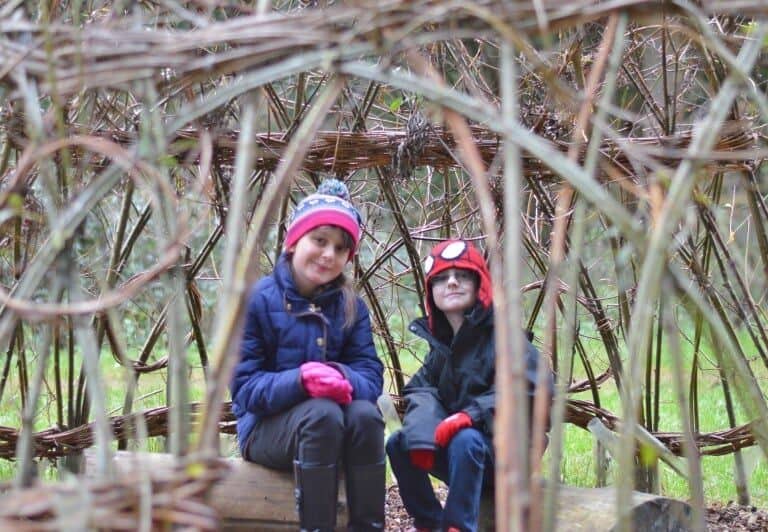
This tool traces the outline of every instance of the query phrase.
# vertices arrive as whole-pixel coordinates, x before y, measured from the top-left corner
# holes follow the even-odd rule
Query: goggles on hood
[[[437,257],[444,260],[452,261],[456,260],[466,253],[468,248],[468,243],[462,240],[463,241],[455,241],[450,243],[437,253]],[[426,258],[424,264],[424,272],[427,276],[431,272],[435,264],[436,260],[435,256],[432,254]],[[437,250],[437,246],[433,251],[433,253]]]

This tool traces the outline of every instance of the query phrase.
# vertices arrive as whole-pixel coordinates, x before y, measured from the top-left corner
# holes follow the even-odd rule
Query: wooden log
[[[222,516],[222,530],[230,532],[252,530],[268,531],[297,530],[298,526],[293,490],[293,478],[291,473],[274,471],[236,458],[227,459],[231,472],[210,491],[208,503]],[[611,486],[603,488],[582,488],[560,485],[558,489],[557,519],[556,530],[599,532],[613,532],[617,526],[615,488]],[[633,503],[629,511],[633,532],[682,532],[691,530],[691,507],[684,501],[633,491]],[[176,466],[172,455],[161,453],[140,453],[117,451],[112,464],[118,473],[129,474],[140,472],[157,475],[170,472]],[[482,499],[480,529],[486,532],[494,531],[494,507],[493,494],[489,493]],[[348,520],[343,478],[340,482],[337,521],[338,529],[343,530]],[[95,453],[90,449],[85,451],[84,471],[87,476],[93,476],[95,469]]]
[[[581,530],[593,532],[600,530],[612,531],[616,529],[618,521],[616,514],[616,491],[614,486],[600,488],[588,488],[560,487],[558,514],[558,526],[566,526],[570,530],[577,531]],[[629,510],[631,527],[636,532],[679,532],[691,530],[691,521],[692,509],[686,502],[653,494],[632,492],[632,506]]]
[[[558,489],[557,520],[554,530],[563,531],[613,532],[618,529],[618,519],[616,515],[616,492],[614,486],[599,488],[585,488],[560,485]],[[629,510],[631,529],[635,532],[686,532],[692,530],[691,520],[692,510],[689,504],[680,500],[634,491],[632,498],[632,505]],[[495,529],[493,512],[494,508],[493,493],[488,493],[482,498],[480,528],[484,532],[491,532]]]
[[[298,518],[295,507],[293,473],[276,471],[236,458],[225,459],[230,466],[230,473],[212,488],[207,502],[218,512],[222,519],[222,530],[232,532],[260,530],[265,532],[298,529]],[[163,453],[139,453],[127,451],[116,451],[113,461],[114,470],[119,474],[147,473],[150,475],[170,472],[175,466],[176,462],[173,456]],[[345,530],[347,521],[347,509],[343,478],[339,481],[339,495],[337,509],[337,530]],[[94,476],[96,456],[92,449],[84,451],[83,472],[86,476]]]

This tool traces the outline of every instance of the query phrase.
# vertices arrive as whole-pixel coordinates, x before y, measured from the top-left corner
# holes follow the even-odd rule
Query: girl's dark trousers
[[[249,438],[246,448],[246,459],[273,469],[286,470],[293,468],[295,474],[297,506],[302,530],[329,531],[335,527],[337,508],[338,469],[344,467],[350,531],[372,531],[384,529],[385,468],[384,461],[384,424],[377,406],[366,400],[355,400],[344,407],[326,398],[311,398],[281,413],[259,421]]]

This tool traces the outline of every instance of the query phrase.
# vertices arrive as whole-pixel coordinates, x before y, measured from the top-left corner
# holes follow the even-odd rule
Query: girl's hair
[[[357,294],[354,287],[354,283],[343,272],[340,276],[340,288],[342,293],[344,314],[344,318],[343,327],[346,329],[351,328],[354,324],[357,317]]]
[[[357,294],[354,287],[354,283],[342,272],[339,278],[339,286],[342,293],[344,313],[344,317],[343,328],[350,328],[355,322],[357,315]],[[342,229],[342,245],[347,249],[353,249],[356,244],[352,236],[346,231]]]

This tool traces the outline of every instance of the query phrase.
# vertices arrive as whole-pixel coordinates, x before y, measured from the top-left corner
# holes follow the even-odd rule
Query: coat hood
[[[426,278],[427,290],[426,305],[429,328],[432,333],[438,335],[448,323],[443,312],[436,308],[432,294],[431,280],[442,271],[452,268],[471,270],[478,275],[478,290],[477,299],[479,304],[486,310],[492,307],[492,286],[489,271],[485,260],[482,255],[471,242],[463,240],[445,240],[434,246],[429,255],[425,260],[423,265]]]

